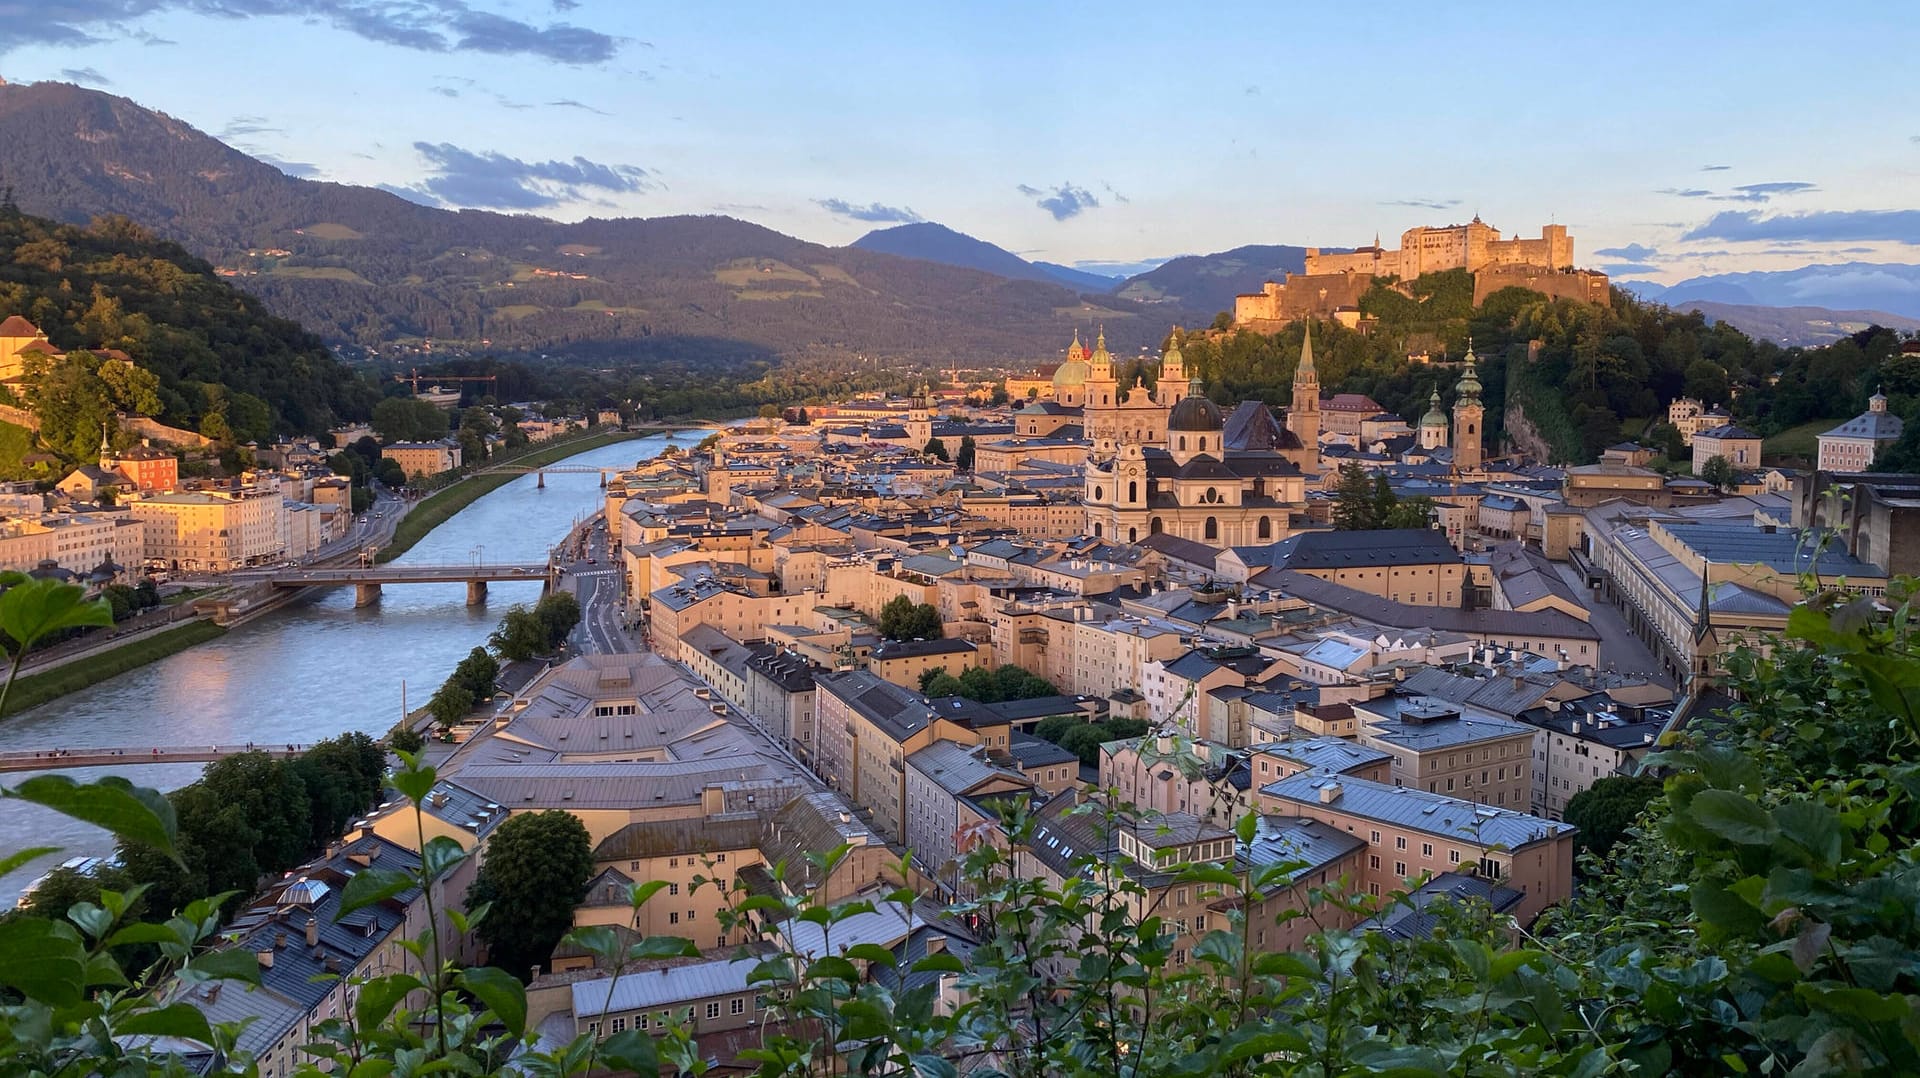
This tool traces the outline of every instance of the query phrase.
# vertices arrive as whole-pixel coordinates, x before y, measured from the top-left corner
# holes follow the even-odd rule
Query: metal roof
[[[1415,831],[1469,841],[1484,847],[1498,847],[1512,850],[1575,832],[1574,826],[1508,809],[1478,804],[1408,787],[1399,787],[1318,769],[1283,778],[1260,788],[1263,795],[1310,808],[1325,808]],[[1323,801],[1322,789],[1332,787],[1331,801]]]

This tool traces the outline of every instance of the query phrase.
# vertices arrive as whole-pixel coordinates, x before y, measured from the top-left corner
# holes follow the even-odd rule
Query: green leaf
[[[599,1047],[599,1056],[608,1069],[650,1075],[657,1073],[659,1069],[657,1050],[653,1039],[650,1035],[629,1029],[606,1038]]]
[[[0,857],[0,878],[7,875],[39,857],[59,852],[59,847],[36,847],[21,850],[5,857]]]
[[[405,767],[393,773],[391,780],[393,786],[404,796],[417,805],[423,803],[437,781],[437,771],[430,766],[421,765]]]
[[[656,894],[666,887],[668,881],[660,880],[652,880],[633,884],[629,887],[628,898],[631,908],[639,909]]]
[[[518,979],[500,969],[487,967],[463,970],[458,976],[459,984],[486,1005],[515,1038],[524,1034],[527,1018],[527,1002],[525,989]]]
[[[1714,834],[1738,844],[1761,846],[1770,844],[1779,833],[1771,815],[1752,799],[1727,790],[1710,789],[1697,792],[1686,810],[1693,821]]]
[[[809,974],[817,980],[838,980],[857,985],[861,979],[855,966],[843,957],[835,955],[825,955],[812,961],[808,968]]]
[[[930,1054],[917,1054],[912,1057],[912,1062],[915,1073],[923,1078],[956,1078],[958,1072],[955,1064],[941,1056]]]
[[[107,910],[91,902],[83,901],[72,904],[66,912],[67,919],[81,929],[88,939],[98,940],[105,935],[112,926],[113,918]]]
[[[336,922],[356,910],[396,896],[418,884],[412,873],[400,870],[366,868],[356,873],[347,883],[334,918]]]
[[[157,791],[135,787],[125,779],[111,775],[83,785],[64,775],[40,775],[4,792],[6,796],[38,804],[75,819],[101,827],[123,839],[158,849],[180,864],[175,844],[177,824],[172,805]]]
[[[203,1012],[189,1003],[177,1002],[158,1009],[139,1012],[117,1021],[114,1030],[116,1035],[140,1035],[181,1038],[211,1046],[214,1042],[214,1035]]]
[[[102,952],[90,956],[85,977],[87,986],[127,987],[129,983],[117,960],[109,953]]]
[[[410,993],[425,987],[419,978],[410,974],[396,974],[375,978],[360,986],[359,994],[354,1004],[355,1021],[363,1031],[382,1025],[401,1001]]]
[[[438,879],[467,858],[468,852],[455,840],[446,836],[437,836],[427,841],[423,851],[423,860],[425,869],[429,878]]]
[[[120,927],[106,942],[109,948],[132,944],[186,944],[179,930],[167,924],[137,922]]]
[[[1724,888],[1710,884],[1701,883],[1693,886],[1690,893],[1690,904],[1695,913],[1708,923],[1732,933],[1751,934],[1765,924],[1766,919],[1759,909]]]
[[[958,957],[949,952],[942,952],[927,955],[911,965],[911,972],[918,973],[932,972],[960,974],[966,972],[966,967]]]
[[[627,951],[627,960],[632,961],[680,957],[698,957],[700,952],[690,939],[665,936],[648,936],[630,946]]]
[[[194,957],[179,973],[180,979],[193,981],[236,980],[258,985],[260,979],[259,959],[252,951],[242,948],[228,948],[209,952]]]
[[[595,956],[603,968],[612,969],[621,958],[618,938],[610,926],[593,925],[573,929],[564,938],[565,943],[582,949]]]
[[[48,579],[29,579],[14,584],[0,595],[0,628],[17,642],[21,650],[29,650],[44,636],[69,629],[88,627],[110,627],[113,623],[110,604],[104,599],[86,601],[84,589],[79,586]]]
[[[0,923],[0,984],[17,990],[30,1000],[56,1007],[74,1006],[83,998],[87,968],[87,954],[79,933],[71,925],[30,917],[18,917]]]
[[[859,943],[847,948],[844,953],[848,959],[861,960],[886,967],[892,967],[898,961],[892,951],[873,943]]]
[[[1810,1004],[1836,1014],[1855,1017],[1868,1022],[1898,1022],[1909,1018],[1913,1011],[1912,1004],[1905,996],[1884,994],[1861,988],[1841,987],[1823,987],[1817,984],[1804,982],[1795,986],[1795,993]]]
[[[1778,806],[1773,813],[1773,817],[1782,835],[1805,850],[1821,865],[1832,865],[1838,862],[1842,853],[1843,836],[1838,816],[1826,806],[1810,802],[1797,802]]]

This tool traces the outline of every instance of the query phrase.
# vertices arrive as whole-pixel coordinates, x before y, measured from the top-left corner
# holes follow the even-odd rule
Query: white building
[[[1887,411],[1887,397],[1877,391],[1868,404],[1870,410],[1818,436],[1817,468],[1826,471],[1866,471],[1872,464],[1881,449],[1899,440],[1903,433],[1903,420]]]

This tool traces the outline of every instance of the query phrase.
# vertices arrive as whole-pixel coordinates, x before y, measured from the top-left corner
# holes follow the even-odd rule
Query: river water
[[[322,592],[195,647],[0,722],[0,750],[48,750],[62,747],[309,743],[350,730],[383,735],[401,716],[403,681],[408,707],[420,707],[470,649],[484,642],[508,605],[538,599],[540,583],[491,583],[486,604],[468,608],[464,584],[388,585],[377,605],[355,609],[352,587]],[[413,547],[397,563],[540,563],[577,520],[604,507],[603,494],[595,474],[548,474],[541,490],[534,475],[519,477],[460,511]],[[18,801],[0,801],[0,854],[32,846],[60,846],[62,851],[0,878],[0,908],[9,908],[21,889],[61,858],[111,852],[108,834]],[[194,780],[204,764],[133,765],[63,771],[79,781],[115,772],[142,786],[170,789]],[[656,436],[607,445],[566,459],[568,465],[625,466],[659,454],[671,437]],[[0,777],[8,786],[30,775],[17,772]]]

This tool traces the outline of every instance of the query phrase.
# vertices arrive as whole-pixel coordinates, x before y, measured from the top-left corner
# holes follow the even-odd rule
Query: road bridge
[[[467,603],[473,606],[485,601],[489,582],[540,581],[550,588],[556,571],[547,563],[523,564],[491,564],[475,562],[438,565],[391,564],[332,568],[293,568],[272,572],[263,579],[276,588],[339,587],[350,585],[356,587],[356,606],[365,606],[377,601],[383,586],[389,584],[466,583],[468,588]]]
[[[296,744],[277,744],[268,746],[238,745],[95,747],[38,751],[0,751],[0,772],[43,771],[95,766],[123,766],[142,763],[205,763],[248,752],[262,752],[271,757],[282,759],[298,756],[312,746]]]

